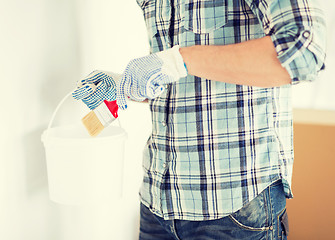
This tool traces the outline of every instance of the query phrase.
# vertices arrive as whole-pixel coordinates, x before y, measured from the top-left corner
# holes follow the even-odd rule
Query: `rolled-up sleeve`
[[[311,81],[315,80],[319,71],[325,68],[324,61],[325,61],[326,35],[326,26],[323,12],[316,0],[247,0],[251,8],[256,15],[263,26],[264,31],[267,36],[270,36],[276,49],[278,58],[282,65],[288,72],[292,80],[292,85],[303,81]]]

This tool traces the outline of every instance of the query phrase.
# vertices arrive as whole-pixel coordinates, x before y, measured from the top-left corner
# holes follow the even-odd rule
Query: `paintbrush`
[[[100,105],[93,110],[88,113],[83,119],[82,117],[82,121],[88,132],[91,136],[96,136],[105,128],[115,120],[118,116],[118,106],[116,102],[116,100],[112,101],[110,101],[104,100]]]

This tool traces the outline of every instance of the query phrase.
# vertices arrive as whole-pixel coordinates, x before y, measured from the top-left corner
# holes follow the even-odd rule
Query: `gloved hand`
[[[132,99],[138,101],[142,101],[146,99],[152,99],[159,96],[163,92],[165,84],[171,83],[176,81],[183,77],[187,76],[187,71],[181,55],[179,51],[179,46],[174,46],[173,48],[146,56],[144,57],[135,59],[129,62],[122,76],[117,88],[117,103],[119,108],[123,109],[127,108],[126,98],[129,96]]]
[[[89,108],[91,110],[95,109],[98,106],[105,100],[112,101],[116,100],[116,87],[118,84],[121,75],[119,74],[96,70],[91,73],[85,78],[77,82],[77,88],[72,94],[73,97],[78,100],[82,100]]]

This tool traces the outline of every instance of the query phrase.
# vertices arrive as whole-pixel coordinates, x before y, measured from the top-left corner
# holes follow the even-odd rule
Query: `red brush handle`
[[[118,106],[116,102],[116,100],[112,101],[110,101],[104,100],[104,102],[108,108],[110,112],[111,112],[115,119],[116,118],[118,117]]]

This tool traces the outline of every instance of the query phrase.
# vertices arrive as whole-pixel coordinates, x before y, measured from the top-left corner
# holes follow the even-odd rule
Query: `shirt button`
[[[164,127],[167,125],[165,121],[163,121],[161,122]]]
[[[167,166],[167,164],[165,163],[163,163],[163,168],[166,168]]]
[[[303,31],[303,37],[307,39],[310,35],[310,32],[309,31],[305,31],[304,33]]]

